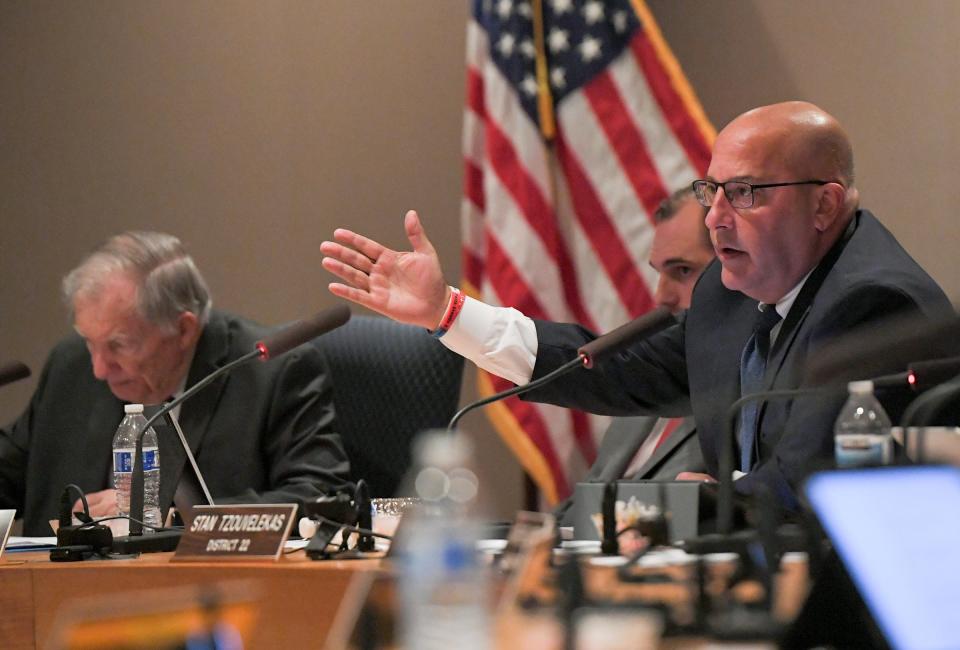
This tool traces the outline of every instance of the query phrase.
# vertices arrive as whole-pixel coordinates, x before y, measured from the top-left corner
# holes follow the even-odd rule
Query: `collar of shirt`
[[[180,396],[186,388],[186,384],[189,373],[189,365],[187,372],[181,379],[176,390],[168,399],[172,400]],[[179,418],[182,404],[178,404],[170,413],[170,415],[179,421]],[[192,358],[190,364],[192,367]]]
[[[776,340],[783,323],[787,317],[791,308],[799,294],[802,288],[814,270],[812,269],[797,284],[780,299],[775,303],[775,308],[781,319],[770,332],[770,340],[771,344]],[[763,310],[763,303],[758,303],[758,310]]]

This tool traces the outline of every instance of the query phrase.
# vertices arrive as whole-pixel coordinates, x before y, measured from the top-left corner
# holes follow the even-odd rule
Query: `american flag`
[[[464,125],[465,186],[462,212],[464,289],[490,304],[513,306],[532,317],[579,323],[597,332],[604,332],[651,309],[656,276],[647,262],[653,231],[651,217],[659,202],[675,189],[705,174],[715,133],[642,0],[474,0],[467,36],[467,91]],[[549,504],[565,497],[596,456],[597,443],[609,419],[511,398],[488,411],[495,425]],[[489,393],[509,387],[509,382],[480,371],[480,392]]]

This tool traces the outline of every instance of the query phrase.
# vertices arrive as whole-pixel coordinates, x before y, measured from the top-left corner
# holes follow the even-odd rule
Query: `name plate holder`
[[[235,504],[218,506],[198,505],[193,507],[172,561],[243,561],[267,559],[276,560],[281,556],[284,544],[290,534],[298,506],[294,504]]]

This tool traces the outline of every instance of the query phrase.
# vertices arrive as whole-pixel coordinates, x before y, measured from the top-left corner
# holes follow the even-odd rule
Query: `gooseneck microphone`
[[[737,441],[737,426],[741,409],[745,404],[756,401],[768,401],[786,399],[807,395],[831,393],[836,392],[837,386],[816,387],[765,391],[748,394],[734,401],[728,409],[726,425],[720,447],[718,466],[717,535],[726,536],[732,532],[733,526],[734,498],[734,482],[733,475]]]
[[[10,361],[0,365],[0,387],[29,377],[31,373],[30,369],[20,361]]]
[[[456,413],[448,424],[448,430],[453,431],[460,419],[469,412],[479,407],[516,395],[522,394],[549,383],[561,376],[580,367],[593,369],[599,361],[655,334],[676,323],[675,318],[666,307],[657,307],[649,312],[609,332],[578,348],[577,356],[541,378],[520,386],[514,387],[468,404]]]
[[[737,439],[737,426],[741,408],[748,403],[756,401],[769,401],[787,399],[808,395],[837,393],[842,390],[846,390],[847,382],[834,382],[814,387],[774,390],[753,393],[743,396],[732,403],[728,410],[725,431],[721,441],[718,468],[717,534],[728,535],[732,532],[733,525],[734,497],[733,476]],[[871,380],[875,389],[900,388],[917,386],[910,371],[876,377]]]
[[[953,379],[960,375],[960,356],[911,363],[908,367],[908,382],[915,391],[920,392]]]
[[[660,306],[633,320],[628,322],[582,346],[578,350],[579,357],[583,360],[583,366],[591,370],[596,363],[613,354],[618,352],[659,332],[676,323],[676,320],[668,308]]]
[[[199,381],[179,396],[166,404],[150,417],[137,435],[131,484],[130,511],[130,536],[141,536],[143,529],[144,487],[144,477],[142,457],[143,435],[156,421],[190,398],[217,378],[254,359],[265,361],[281,355],[302,344],[345,324],[350,319],[351,311],[346,305],[340,304],[301,321],[297,321],[256,343],[253,350],[219,368]],[[187,445],[185,450],[189,458],[192,454]]]

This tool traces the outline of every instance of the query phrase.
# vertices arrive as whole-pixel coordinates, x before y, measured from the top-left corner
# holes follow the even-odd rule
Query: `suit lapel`
[[[631,478],[636,479],[648,479],[654,474],[661,463],[679,446],[691,436],[695,434],[695,428],[692,417],[684,419],[670,435],[667,439],[662,442],[647,461]]]
[[[788,314],[771,350],[771,355],[768,361],[764,378],[764,390],[770,390],[774,385],[778,375],[784,367],[791,348],[811,309],[816,295],[839,258],[856,229],[860,216],[855,216],[848,225],[841,237],[828,252],[806,280]],[[758,414],[758,429],[763,430],[763,421],[768,402],[764,401],[761,405]]]
[[[203,389],[181,406],[179,421],[181,428],[193,454],[197,455],[203,439],[209,427],[211,419],[229,378],[225,376],[219,378]],[[225,363],[229,355],[229,335],[225,320],[214,311],[198,343],[188,376],[186,388],[190,387]],[[186,458],[181,448],[178,455],[177,473],[178,479],[182,472]],[[176,431],[170,430],[173,440],[179,449],[180,443],[176,439]]]
[[[604,469],[597,478],[607,481],[621,479],[639,449],[655,429],[659,419],[645,416],[641,422],[636,418],[631,418],[617,422],[607,435],[613,434],[615,437],[611,441],[604,440],[603,448],[611,450],[607,462],[599,458],[597,462]]]
[[[785,361],[802,325],[810,311],[810,304],[794,306],[802,308],[801,312],[792,308],[774,344],[771,357],[768,361],[764,378],[764,390],[770,390]]]
[[[73,465],[81,476],[73,480],[82,487],[91,486],[103,486],[106,479],[106,486],[113,486],[112,471],[112,441],[118,426],[123,417],[123,404],[106,390],[103,398],[91,400],[86,407],[90,409],[84,435],[76,437],[76,444],[101,451],[89,453],[80,448],[76,449],[74,458],[86,458],[85,462]]]

